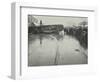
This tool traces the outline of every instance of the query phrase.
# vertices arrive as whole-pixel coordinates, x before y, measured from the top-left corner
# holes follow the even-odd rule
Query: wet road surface
[[[41,66],[56,65],[63,65],[78,64],[87,64],[88,58],[87,54],[87,50],[86,50],[79,44],[78,40],[77,40],[73,37],[66,35],[63,36],[50,34],[30,34],[28,38],[29,39],[28,42],[28,65],[31,66]]]

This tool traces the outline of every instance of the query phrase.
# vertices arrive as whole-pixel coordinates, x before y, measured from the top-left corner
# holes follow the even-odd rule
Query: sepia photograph
[[[28,65],[29,67],[36,66],[46,66],[63,65],[73,65],[84,64],[88,64],[88,17],[84,17],[68,16],[63,16],[45,15],[37,15],[29,14],[27,18],[28,19],[27,23],[28,31]]]

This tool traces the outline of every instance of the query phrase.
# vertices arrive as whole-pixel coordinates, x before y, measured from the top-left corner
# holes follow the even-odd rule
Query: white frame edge
[[[20,56],[19,58],[20,54],[20,21],[19,23],[20,19],[20,5],[16,4],[17,3],[12,3],[11,8],[11,78],[15,79],[19,79],[20,75],[19,72],[20,74],[20,68],[19,70],[20,66],[19,67],[20,64]]]

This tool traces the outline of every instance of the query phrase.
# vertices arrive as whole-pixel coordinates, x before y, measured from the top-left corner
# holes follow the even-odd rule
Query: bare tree
[[[84,22],[80,22],[79,25],[83,26],[81,27],[87,27],[85,26],[89,23],[86,21],[82,21]]]
[[[31,26],[32,26],[36,23],[38,23],[38,19],[37,19],[33,16],[32,15],[28,15],[28,25]]]

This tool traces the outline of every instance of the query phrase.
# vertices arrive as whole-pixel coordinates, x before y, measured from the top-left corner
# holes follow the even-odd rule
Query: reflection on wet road
[[[78,40],[77,40],[73,37],[66,35],[63,36],[50,34],[30,34],[28,38],[29,39],[28,42],[28,65],[31,66],[40,66],[55,65],[62,65],[77,64],[87,64],[88,59],[87,58],[87,50],[86,50],[83,48],[82,47],[79,43]]]

